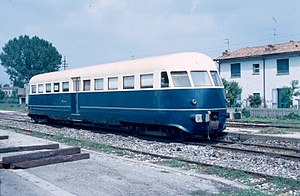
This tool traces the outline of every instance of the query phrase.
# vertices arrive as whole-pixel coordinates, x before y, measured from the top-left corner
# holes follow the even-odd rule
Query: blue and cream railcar
[[[93,66],[71,70],[53,72],[34,76],[30,81],[29,110],[29,116],[36,121],[47,119],[69,121],[78,121],[102,124],[126,126],[147,132],[152,128],[156,130],[180,131],[193,135],[205,135],[209,132],[219,132],[225,129],[226,109],[224,89],[215,64],[209,57],[200,53],[178,53],[168,55]]]

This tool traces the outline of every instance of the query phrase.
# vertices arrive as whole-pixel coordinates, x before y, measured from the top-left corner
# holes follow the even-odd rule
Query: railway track
[[[227,121],[226,124],[229,127],[238,127],[259,128],[270,128],[268,127],[277,128],[294,129],[300,129],[300,126],[295,126],[298,125],[300,124],[298,123],[294,123],[294,125],[278,125],[270,123],[253,122],[243,122],[231,121]]]
[[[189,145],[204,146],[209,146],[215,148],[226,150],[230,150],[235,151],[249,153],[262,154],[262,155],[291,159],[295,159],[300,161],[300,149],[296,148],[279,147],[275,146],[258,144],[241,142],[237,142],[220,140],[213,140],[209,142],[186,142],[184,143]],[[256,147],[264,149],[267,149],[267,151],[263,150],[259,150],[249,149],[245,148],[244,146]],[[282,152],[283,153],[276,153],[273,151],[278,151],[278,150]],[[232,146],[229,145],[238,145],[238,147]]]
[[[201,169],[211,167],[217,167],[226,169],[229,167],[225,167],[220,165],[206,163],[183,158],[165,155],[154,153],[144,151],[140,150],[131,149],[131,148],[122,147],[111,145],[112,148],[116,150],[128,151],[129,152],[140,154],[157,158],[169,160],[174,160],[190,164],[194,164],[198,166],[198,169]],[[239,169],[233,169],[233,170],[245,172],[245,173],[255,175],[261,177],[267,178],[278,177],[276,176],[270,175],[262,173],[257,172],[253,172],[245,170]],[[26,134],[32,135],[35,131],[31,130],[18,128],[13,128],[16,130],[20,132],[22,132]],[[56,136],[56,135],[48,133],[43,133],[43,135],[47,135],[46,136],[51,138]]]
[[[225,140],[222,139],[209,142],[199,141],[188,141],[190,144],[183,144],[178,142],[165,140],[161,138],[157,139],[153,138],[133,137],[135,141],[140,139],[146,142],[142,143],[150,143],[149,148],[144,148],[138,143],[133,147],[122,142],[118,143],[105,142],[102,144],[108,144],[113,149],[112,152],[122,156],[128,156],[135,159],[160,164],[165,161],[170,162],[177,161],[184,164],[196,165],[198,171],[205,171],[216,168],[220,168],[225,170],[230,169],[242,175],[247,174],[251,175],[253,179],[260,179],[259,182],[250,184],[252,186],[259,187],[261,182],[272,181],[273,177],[290,178],[290,174],[285,175],[283,172],[269,172],[268,169],[263,170],[257,169],[252,170],[251,167],[257,167],[257,164],[261,165],[261,161],[256,164],[251,163],[223,164],[223,159],[224,158],[220,158],[222,161],[220,162],[197,158],[197,155],[193,157],[188,154],[186,156],[182,156],[183,154],[189,152],[185,149],[195,149],[203,150],[201,149],[215,149],[214,151],[219,152],[229,159],[235,154],[245,154],[241,157],[249,157],[250,162],[251,157],[265,157],[265,164],[269,164],[273,161],[280,163],[285,160],[298,164],[297,169],[292,172],[299,173],[299,157],[300,141],[296,139],[290,141],[299,144],[288,147],[282,145],[279,141],[278,145],[270,145],[255,143],[249,142],[249,138],[253,138],[253,135],[242,134],[238,134],[227,134],[231,136]],[[34,123],[27,117],[23,118],[16,116],[17,120],[11,117],[5,119],[0,116],[0,124],[5,125],[10,125],[9,121],[13,121],[17,123],[11,123],[12,126],[6,126],[6,128],[12,128],[16,131],[32,135],[40,132],[41,133],[40,137],[54,138],[52,139],[58,142],[57,137],[61,132],[74,128],[63,126],[47,126]],[[85,132],[85,130],[93,135],[95,135],[90,138],[99,137],[97,136],[106,138],[107,135],[115,135],[113,131],[100,130],[93,128],[82,127],[75,129],[75,138],[79,138],[80,131]],[[77,143],[77,145],[96,150],[100,150],[94,147],[103,143],[97,140],[89,146],[83,146],[87,143],[83,140],[83,143]],[[245,151],[235,150],[231,148],[246,148],[247,146],[257,151],[267,151],[265,152],[248,152],[249,148]],[[117,133],[115,138],[131,138],[131,135]],[[160,145],[173,147],[173,153],[168,154],[164,147],[160,147]],[[258,136],[257,139],[270,140],[279,140],[279,138],[275,137],[274,138]],[[279,152],[284,156],[267,153],[269,152]],[[292,178],[298,180],[300,179],[298,174],[292,176]],[[293,158],[286,157],[292,154],[298,156]],[[289,167],[291,166],[289,162],[282,167]],[[52,133],[51,129],[55,129],[60,130],[60,132],[54,131]],[[154,148],[150,146],[154,144],[158,146]],[[131,143],[136,143],[131,140],[126,140]],[[291,188],[291,190],[299,190],[296,188]],[[154,150],[163,148],[165,150]],[[233,159],[232,162],[234,163],[237,161]],[[1,120],[6,123],[1,124]],[[234,141],[229,141],[228,139],[232,139]],[[68,133],[65,137],[69,137]],[[205,154],[208,150],[204,150]],[[125,152],[125,154],[119,151]]]
[[[211,141],[207,141],[199,140],[195,142],[184,142],[184,144],[198,146],[209,146],[215,148],[240,152],[251,153],[259,154],[281,158],[292,159],[300,160],[300,148],[292,148],[277,146],[262,144],[249,143],[241,141],[237,141],[219,140],[216,139]],[[1,119],[6,120],[8,120],[20,122],[32,123],[34,124],[32,120],[29,118],[19,119],[15,119],[11,117],[4,117]],[[167,139],[163,139],[161,141],[169,142],[173,142],[175,141]],[[245,148],[245,146],[248,147],[252,147],[261,148],[259,149],[253,149]],[[33,133],[28,130],[23,129],[22,131]],[[149,139],[147,136],[145,137],[140,137],[146,139],[144,138]],[[51,134],[47,136],[53,136]],[[239,146],[234,146],[234,145],[238,145]],[[99,131],[98,129],[97,132]],[[279,151],[280,153],[277,152]]]
[[[213,148],[226,150],[235,151],[243,153],[248,153],[261,154],[278,158],[293,159],[299,161],[300,159],[299,153],[300,149],[288,148],[257,144],[236,142],[220,140],[216,140],[212,142],[186,142],[185,145],[202,146],[209,146]],[[209,167],[216,166],[222,168],[227,168],[229,167],[224,167],[220,165],[212,164],[193,160],[185,158],[181,158],[172,156],[165,155],[157,153],[153,153],[135,149],[117,146],[111,145],[111,147],[117,150],[124,150],[135,153],[156,157],[163,159],[170,159],[179,161],[191,164],[195,164],[202,168],[205,167]],[[285,153],[276,153],[268,151],[254,150],[248,149],[244,149],[240,147],[227,146],[229,145],[237,145],[252,146],[264,148],[267,148],[273,151],[281,149],[279,150],[285,151]],[[237,169],[247,173],[254,174],[265,177],[272,177],[272,175],[265,174],[260,172],[252,172],[247,170]],[[12,127],[6,127],[9,128],[13,128],[19,131],[32,135],[35,131],[27,129],[18,128]],[[55,134],[47,133],[42,133],[48,137],[55,137]],[[23,122],[23,120],[17,120],[17,122]],[[9,120],[15,120],[13,119],[6,119]],[[295,153],[297,154],[290,154]],[[25,121],[28,122],[30,121]]]

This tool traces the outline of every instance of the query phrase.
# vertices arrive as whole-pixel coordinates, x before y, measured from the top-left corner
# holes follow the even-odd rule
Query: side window
[[[169,81],[168,77],[167,72],[161,72],[161,86],[162,88],[169,87]]]
[[[33,93],[33,94],[37,92],[36,89],[37,91],[36,86],[37,85],[31,85],[31,93]]]
[[[94,82],[94,90],[103,90],[104,88],[103,82],[103,78],[99,79],[95,79]]]
[[[123,89],[134,89],[134,76],[124,76],[123,79]]]
[[[44,85],[43,84],[39,84],[38,87],[38,93],[43,93],[44,91]]]
[[[175,72],[171,72],[171,74],[173,81],[175,87],[190,87],[191,85],[188,75],[186,71],[173,71]]]
[[[144,74],[146,75],[141,75],[140,78],[140,87],[143,88],[153,88],[153,74]]]
[[[63,82],[62,85],[63,92],[69,92],[69,82]]]
[[[112,78],[108,78],[108,90],[117,90],[118,88],[118,77],[110,77]]]
[[[89,80],[83,80],[83,91],[90,91],[90,85],[91,81]]]
[[[50,93],[51,91],[51,83],[47,83],[46,86],[46,93]]]
[[[59,92],[60,91],[59,87],[59,83],[54,83],[53,86],[53,91],[55,92]]]

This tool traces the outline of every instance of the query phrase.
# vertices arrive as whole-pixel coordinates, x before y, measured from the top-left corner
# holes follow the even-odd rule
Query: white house
[[[247,98],[251,95],[259,95],[263,100],[263,106],[270,108],[282,108],[285,103],[285,99],[282,95],[282,86],[290,86],[291,80],[300,80],[300,41],[289,41],[291,42],[277,44],[243,48],[230,52],[226,51],[218,58],[214,59],[218,64],[221,77],[229,81],[236,81],[242,88],[242,92],[240,100],[243,105],[247,105]],[[295,97],[293,105],[299,108],[299,97]]]

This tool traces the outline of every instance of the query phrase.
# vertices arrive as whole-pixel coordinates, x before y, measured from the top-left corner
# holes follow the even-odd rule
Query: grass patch
[[[289,190],[299,190],[300,188],[300,181],[292,179],[276,177],[274,177],[269,180],[269,181],[274,184],[279,188],[287,188]]]
[[[171,167],[184,169],[187,170],[197,169],[198,168],[196,164],[192,164],[181,161],[174,159],[164,159],[166,160],[162,160],[160,163],[167,166]]]
[[[230,188],[221,189],[219,193],[210,193],[203,190],[192,191],[189,195],[194,196],[200,196],[207,195],[211,196],[215,195],[222,196],[267,196],[268,194],[253,188],[247,189],[242,189]]]
[[[27,109],[25,105],[15,104],[4,103],[0,103],[0,110],[11,111],[16,111],[24,113],[28,112],[27,111]]]
[[[249,182],[250,179],[256,176],[252,175],[254,174],[249,174],[245,172],[233,169],[228,168],[224,168],[213,166],[211,167],[207,167],[200,171],[203,172],[207,174],[212,174],[229,179],[234,180],[238,179],[239,181],[244,182]]]
[[[229,189],[231,190],[226,190],[219,194],[217,195],[226,196],[230,196],[228,195],[233,196],[266,196],[270,194],[268,194],[253,188],[249,188],[251,189],[239,189],[235,190]]]
[[[33,132],[32,135],[33,136],[41,138],[45,138],[50,139],[53,141],[55,141],[63,143],[74,146],[76,145],[79,146],[89,149],[95,150],[107,153],[114,153],[118,155],[126,155],[125,150],[119,149],[109,145],[90,141],[86,140],[82,140],[71,138],[66,137],[63,135],[62,134],[54,136],[50,136],[44,133],[38,132]]]
[[[267,128],[262,129],[257,133],[266,134],[287,134],[290,132],[286,129],[277,128],[269,127]]]

